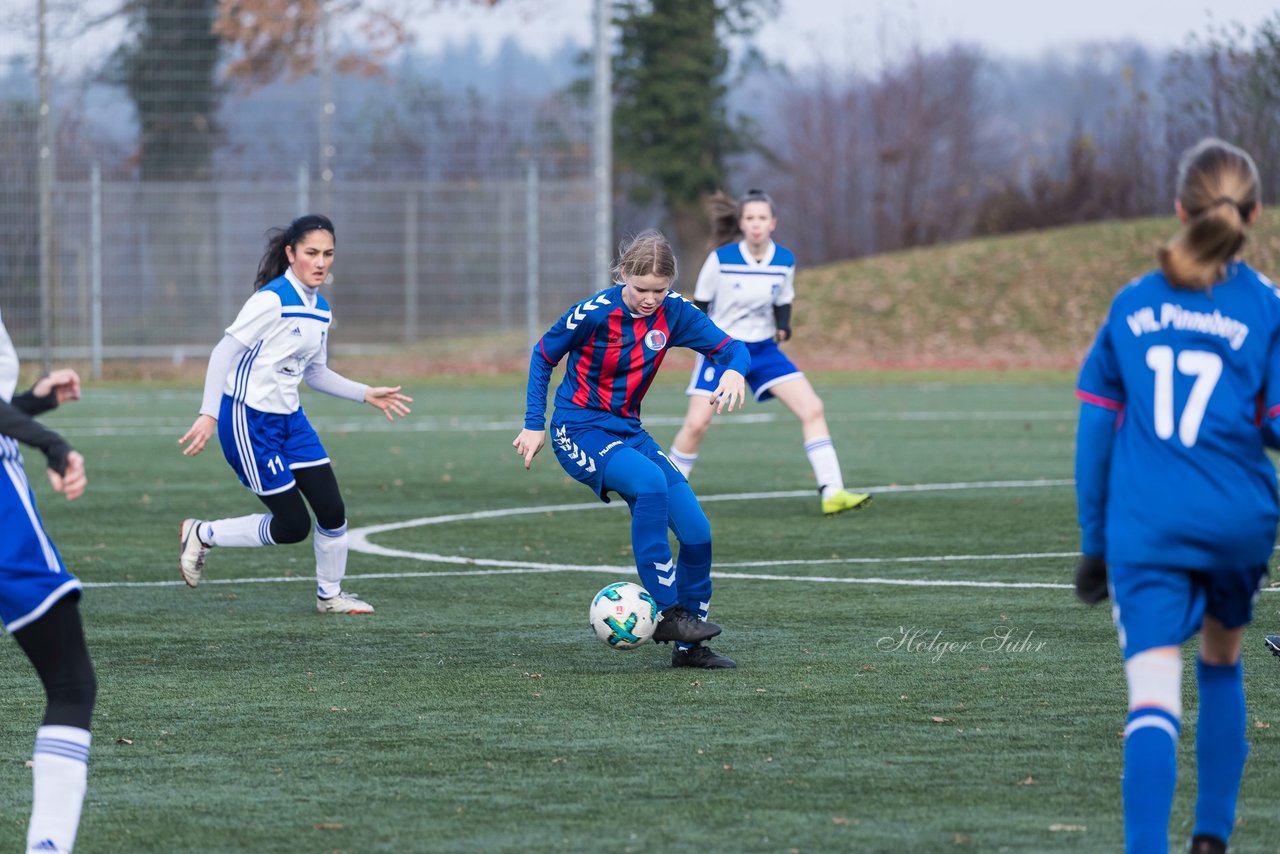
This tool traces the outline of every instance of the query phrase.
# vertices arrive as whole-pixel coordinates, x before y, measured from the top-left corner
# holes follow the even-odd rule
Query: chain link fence
[[[101,61],[70,60],[54,36],[48,40],[54,179],[47,189],[39,182],[39,92],[35,43],[0,55],[0,311],[25,358],[90,359],[203,358],[250,294],[267,231],[309,211],[330,215],[337,228],[337,261],[326,294],[335,310],[334,344],[344,352],[390,350],[442,338],[497,337],[523,345],[576,299],[604,285],[593,281],[595,208],[588,105],[526,78],[491,94],[437,86],[421,63],[404,62],[377,75],[314,74],[252,87],[213,72],[216,107],[209,115],[190,111],[193,69],[179,49],[152,62],[143,78],[120,83],[121,45],[100,45]],[[40,203],[46,193],[54,209],[47,298],[41,292]],[[207,7],[187,27],[208,25]],[[49,341],[40,333],[47,310]]]

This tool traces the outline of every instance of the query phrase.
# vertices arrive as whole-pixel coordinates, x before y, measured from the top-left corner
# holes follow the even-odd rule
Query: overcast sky
[[[1157,49],[1184,45],[1188,32],[1204,33],[1210,22],[1241,22],[1251,32],[1261,21],[1280,13],[1276,0],[1073,0],[1048,3],[1034,0],[908,0],[891,4],[880,0],[782,0],[782,15],[764,26],[755,42],[771,58],[795,67],[820,59],[835,65],[869,65],[887,48],[892,52],[917,41],[930,48],[957,41],[976,43],[997,56],[1034,57],[1048,51],[1090,41],[1135,40]],[[489,51],[507,37],[515,37],[528,49],[545,52],[568,40],[585,46],[590,43],[592,0],[507,0],[494,9],[450,9],[424,17],[419,44],[430,52],[449,40],[464,41],[473,36]]]

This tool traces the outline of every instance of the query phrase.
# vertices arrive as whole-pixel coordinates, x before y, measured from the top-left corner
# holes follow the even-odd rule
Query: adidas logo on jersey
[[[295,326],[290,334],[293,336],[301,337],[302,333],[301,334],[300,326]]]

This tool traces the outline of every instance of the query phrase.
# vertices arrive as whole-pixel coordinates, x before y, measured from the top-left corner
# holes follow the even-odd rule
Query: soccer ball
[[[606,586],[595,595],[590,606],[589,616],[591,628],[599,639],[614,649],[633,649],[643,644],[653,636],[658,622],[658,610],[655,600],[641,585],[630,582],[616,582]]]

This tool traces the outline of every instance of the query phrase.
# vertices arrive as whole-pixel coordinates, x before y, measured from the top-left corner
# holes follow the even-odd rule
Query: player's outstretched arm
[[[716,406],[716,412],[731,411],[735,408],[741,408],[745,400],[745,381],[743,375],[732,369],[728,369],[723,372],[720,383],[711,397],[711,403]]]
[[[413,402],[412,398],[401,393],[402,386],[394,387],[370,387],[365,391],[364,402],[369,404],[382,411],[389,421],[393,421],[396,414],[403,418],[412,412],[405,404]]]
[[[183,449],[182,454],[188,456],[195,456],[201,453],[212,437],[217,427],[217,420],[212,416],[205,414],[200,414],[187,432],[178,441],[178,445],[187,445]]]
[[[542,448],[545,442],[545,430],[535,430],[523,428],[512,444],[517,453],[523,457],[525,467],[528,471],[534,458]]]

